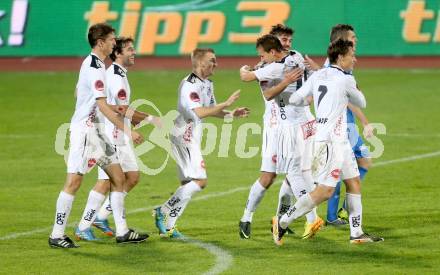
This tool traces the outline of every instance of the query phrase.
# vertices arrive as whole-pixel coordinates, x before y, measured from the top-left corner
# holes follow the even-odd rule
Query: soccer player
[[[349,140],[355,155],[359,170],[361,182],[364,179],[372,163],[369,151],[357,130],[355,118],[357,117],[360,121],[364,129],[363,133],[365,137],[371,137],[373,134],[373,130],[370,126],[367,118],[360,108],[349,104],[347,110],[347,118],[348,134]],[[336,187],[333,195],[328,201],[326,224],[334,226],[345,226],[348,222],[348,215],[346,209],[345,202],[344,200],[343,207],[338,210],[339,206],[340,188],[341,182],[339,182]],[[353,27],[351,25],[343,24],[337,24],[332,28],[330,36],[330,42],[331,42],[341,39],[352,41],[355,49],[357,42],[357,37]],[[319,69],[319,66],[314,61],[307,57],[306,58],[306,62],[310,68]],[[328,67],[329,63],[327,59],[323,67]]]
[[[281,217],[273,217],[273,237],[275,244],[282,245],[282,239],[288,225],[330,197],[333,193],[337,183],[341,178],[347,187],[347,203],[349,212],[350,232],[350,243],[358,243],[383,241],[383,238],[370,235],[364,232],[362,228],[362,209],[359,172],[347,135],[346,118],[346,109],[349,102],[357,107],[366,108],[366,101],[364,95],[357,88],[356,82],[353,76],[346,71],[352,71],[355,62],[354,47],[352,41],[338,40],[329,46],[327,53],[331,66],[314,73],[306,83],[295,93],[289,98],[289,103],[299,106],[309,105],[310,96],[313,96],[317,125],[317,130],[314,143],[313,176],[318,185],[315,190],[303,196]]]
[[[207,78],[212,75],[217,63],[214,50],[209,48],[197,48],[191,53],[192,69],[192,73],[185,77],[181,82],[178,91],[178,110],[180,114],[175,120],[173,132],[170,138],[172,147],[172,152],[177,164],[181,185],[171,197],[162,205],[153,211],[155,218],[155,224],[158,229],[160,236],[174,238],[181,238],[184,236],[176,229],[176,224],[177,220],[183,213],[192,196],[203,189],[207,184],[207,177],[205,165],[201,152],[201,148],[202,120],[207,117],[216,117],[220,118],[229,117],[247,117],[249,113],[249,108],[238,108],[232,111],[225,110],[234,103],[239,97],[240,91],[236,91],[224,102],[217,104],[214,95],[214,89],[212,81]]]
[[[249,81],[258,80],[266,103],[266,109],[263,138],[261,175],[251,188],[243,216],[239,223],[239,232],[241,237],[246,239],[250,237],[250,227],[253,214],[264,195],[273,182],[277,174],[287,174],[287,178],[281,187],[280,196],[283,201],[283,207],[278,206],[278,213],[285,211],[289,208],[292,195],[298,197],[312,190],[313,181],[306,182],[302,173],[301,156],[303,152],[300,139],[305,137],[298,132],[300,126],[308,122],[310,118],[307,115],[306,108],[286,105],[288,98],[302,83],[303,68],[294,68],[300,66],[302,57],[296,52],[286,52],[277,36],[269,34],[258,39],[256,45],[258,53],[265,65],[255,71],[251,71],[248,66],[243,66],[240,71],[242,81]],[[308,219],[313,226],[307,226],[306,231],[303,235],[304,238],[312,237],[321,226],[323,222],[314,211],[308,214]],[[274,90],[278,83],[284,87]],[[285,76],[285,71],[292,71]]]
[[[124,127],[124,123],[118,116],[113,108],[107,104],[105,91],[106,85],[104,60],[111,53],[115,43],[114,29],[106,24],[95,24],[88,29],[88,40],[92,50],[91,54],[84,60],[82,64],[76,89],[76,109],[71,121],[70,132],[70,147],[67,168],[67,178],[63,189],[59,195],[56,206],[56,211],[53,229],[48,241],[51,247],[68,248],[75,248],[79,247],[64,233],[75,195],[81,184],[84,175],[92,169],[96,164],[105,170],[111,180],[111,205],[116,226],[116,243],[143,242],[148,236],[144,234],[140,234],[128,228],[126,222],[124,214],[124,192],[125,178],[113,147],[105,137],[99,124],[103,122],[104,116],[110,120],[116,127],[132,137],[134,142],[141,143],[143,139],[141,135]]]
[[[127,74],[128,68],[134,65],[136,52],[134,46],[134,41],[130,38],[120,37],[116,39],[116,43],[110,56],[113,63],[106,71],[107,104],[122,107],[124,111],[127,109],[130,102],[131,92]],[[75,237],[79,240],[83,240],[92,241],[96,239],[91,228],[92,223],[104,233],[109,236],[113,236],[114,232],[110,227],[107,219],[111,212],[111,205],[108,196],[106,200],[105,195],[110,191],[110,181],[108,176],[103,169],[98,168],[98,180],[94,188],[90,191],[87,203],[81,220],[78,226],[75,230]],[[123,131],[119,129],[107,119],[105,119],[105,132],[107,137],[111,142],[125,176],[124,196],[139,182],[139,171],[133,147],[128,136]],[[145,119],[155,125],[159,125],[158,118],[148,114]],[[124,118],[125,128],[130,129],[130,119]],[[137,118],[140,112],[133,114]]]

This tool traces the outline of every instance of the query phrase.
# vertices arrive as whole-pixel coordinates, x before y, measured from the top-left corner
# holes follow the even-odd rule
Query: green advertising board
[[[338,22],[354,25],[359,41],[356,54],[366,56],[440,55],[440,0],[337,0],[329,1],[321,0],[285,1],[281,0],[269,1],[241,0],[183,0],[101,1],[83,0],[79,1],[23,0],[1,0],[0,5],[0,56],[82,56],[90,50],[86,38],[87,29],[91,24],[106,21],[116,28],[117,34],[135,38],[137,51],[139,55],[176,56],[187,54],[196,47],[213,47],[218,55],[229,56],[255,56],[254,42],[258,36],[267,32],[271,26],[277,23],[283,23],[295,28],[294,48],[304,53],[315,55],[324,55],[328,43],[329,29]]]

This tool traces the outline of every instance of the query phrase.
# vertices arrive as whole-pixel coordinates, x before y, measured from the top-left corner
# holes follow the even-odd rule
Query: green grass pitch
[[[325,228],[312,240],[299,239],[304,223],[303,218],[292,225],[297,235],[286,236],[284,246],[276,248],[271,239],[269,221],[275,211],[279,185],[274,185],[267,193],[254,217],[251,240],[239,240],[237,228],[247,197],[249,187],[259,175],[260,155],[247,159],[241,159],[235,155],[235,133],[241,123],[250,122],[262,124],[263,102],[257,83],[241,83],[237,71],[218,70],[213,77],[217,101],[221,102],[232,92],[241,87],[242,93],[238,105],[251,107],[252,113],[249,118],[234,122],[228,157],[218,157],[219,137],[214,152],[205,157],[209,179],[208,187],[194,198],[178,223],[179,229],[198,243],[164,240],[157,236],[150,209],[166,200],[178,185],[175,164],[171,161],[161,173],[155,176],[141,175],[140,183],[128,196],[126,202],[128,226],[151,233],[147,242],[137,245],[118,246],[110,239],[103,238],[102,242],[90,243],[80,242],[81,248],[74,250],[49,249],[47,241],[53,221],[55,202],[64,182],[66,167],[62,156],[55,153],[54,146],[56,130],[63,123],[69,122],[74,110],[74,88],[78,73],[1,73],[0,78],[0,145],[0,274],[195,274],[222,271],[226,274],[308,274],[312,273],[367,274],[424,274],[440,272],[440,122],[439,70],[356,70],[356,77],[367,98],[366,114],[371,122],[386,124],[387,134],[378,136],[384,144],[385,150],[381,158],[373,160],[378,164],[393,160],[403,161],[372,167],[363,184],[364,226],[366,231],[383,236],[385,243],[355,246],[348,243],[349,231]],[[187,71],[129,72],[133,98],[151,99],[164,114],[177,106],[176,89]],[[69,223],[73,224],[79,221],[89,191],[94,184],[97,175],[95,171],[86,176],[82,186],[75,199]],[[143,162],[151,167],[158,167],[165,158],[165,151],[157,147],[141,157]],[[261,146],[261,135],[248,135],[247,146]],[[320,215],[325,218],[326,204],[319,208]],[[222,120],[207,119],[212,122],[221,127]],[[144,127],[142,131],[147,136],[152,127]],[[67,227],[67,233],[73,237],[73,227]]]

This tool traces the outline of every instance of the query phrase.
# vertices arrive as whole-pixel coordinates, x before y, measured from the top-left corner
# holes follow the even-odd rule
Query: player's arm
[[[359,120],[364,128],[363,133],[366,138],[373,136],[373,132],[374,130],[372,126],[370,125],[368,120],[366,116],[359,107],[354,106],[354,105],[350,103],[349,102],[348,107]]]
[[[224,110],[216,115],[214,117],[223,118],[227,116],[241,118],[248,117],[250,113],[250,109],[246,107],[240,107],[231,111],[229,110]]]
[[[357,87],[356,82],[353,76],[348,76],[347,74],[346,89],[348,98],[350,103],[356,107],[363,108],[367,107],[366,106],[366,100],[363,94]]]
[[[304,63],[307,69],[311,70],[312,71],[316,71],[322,68],[320,65],[319,65],[312,59],[307,55],[305,55],[304,59]]]
[[[313,76],[307,81],[306,81],[302,87],[291,95],[289,99],[289,103],[296,106],[305,106],[310,105],[313,99],[312,97],[313,93],[312,87],[313,77]]]
[[[254,71],[251,70],[250,66],[246,65],[240,68],[240,77],[242,81],[248,82],[252,81],[257,80],[257,77]]]
[[[227,114],[225,110],[226,108],[230,106],[238,99],[240,94],[240,90],[238,90],[231,94],[231,95],[226,101],[209,107],[197,107],[192,109],[195,114],[200,118],[205,118],[210,116],[215,117],[223,117]]]
[[[121,118],[118,113],[114,112],[114,110],[108,105],[106,101],[106,97],[100,97],[96,99],[97,105],[99,109],[106,118],[110,121],[119,129],[123,131],[128,135],[132,137],[133,141],[138,144],[142,142],[143,141],[143,137],[139,134],[136,132],[126,128]]]
[[[303,71],[299,68],[295,68],[295,69],[289,72],[284,75],[284,79],[278,84],[268,89],[264,90],[263,94],[266,100],[270,100],[277,96],[278,95],[284,90],[288,87],[287,86],[301,78],[303,74]]]

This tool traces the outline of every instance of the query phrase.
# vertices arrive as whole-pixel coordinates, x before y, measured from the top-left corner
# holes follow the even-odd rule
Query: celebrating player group
[[[353,27],[341,24],[332,27],[326,63],[322,66],[292,48],[293,29],[283,25],[273,26],[271,32],[256,39],[256,49],[262,61],[254,66],[245,65],[240,68],[241,81],[258,81],[265,105],[263,125],[262,162],[258,179],[252,184],[242,217],[238,225],[239,236],[243,239],[251,238],[252,218],[267,189],[272,185],[277,175],[285,175],[279,191],[279,199],[270,227],[275,245],[282,245],[286,234],[293,234],[288,225],[305,214],[306,218],[303,239],[312,238],[324,226],[350,226],[350,243],[378,242],[384,239],[364,232],[362,226],[361,182],[371,163],[368,151],[355,127],[355,116],[361,121],[366,136],[372,135],[367,119],[360,109],[366,107],[365,97],[357,87],[353,72],[357,39]],[[132,124],[149,123],[162,128],[161,118],[129,108],[131,92],[127,74],[130,67],[134,65],[136,53],[133,38],[115,37],[115,31],[109,24],[101,23],[89,27],[88,38],[92,51],[83,61],[75,91],[76,105],[70,128],[70,141],[66,180],[57,200],[53,230],[49,237],[49,246],[59,248],[75,248],[79,247],[65,232],[73,201],[84,176],[97,165],[99,169],[97,183],[90,192],[83,214],[74,232],[76,240],[96,241],[92,226],[115,239],[117,243],[141,243],[150,236],[130,229],[125,219],[125,198],[138,182],[140,176],[133,145],[143,143],[143,136],[132,129]],[[197,48],[191,54],[192,72],[183,79],[178,88],[178,114],[170,134],[171,150],[177,165],[180,184],[172,196],[153,211],[154,221],[161,238],[185,238],[175,225],[192,197],[207,186],[207,174],[201,148],[203,118],[209,117],[226,118],[245,118],[251,111],[244,106],[228,110],[240,97],[240,89],[234,92],[224,101],[218,104],[214,94],[214,84],[209,78],[217,66],[215,51],[209,48]],[[316,210],[321,203],[329,199],[326,221],[319,217]],[[346,199],[339,211],[339,192],[341,180],[346,185]],[[106,70],[104,61],[108,56],[114,62]],[[108,220],[112,214],[116,229],[111,229]],[[315,117],[310,109],[313,102]]]

